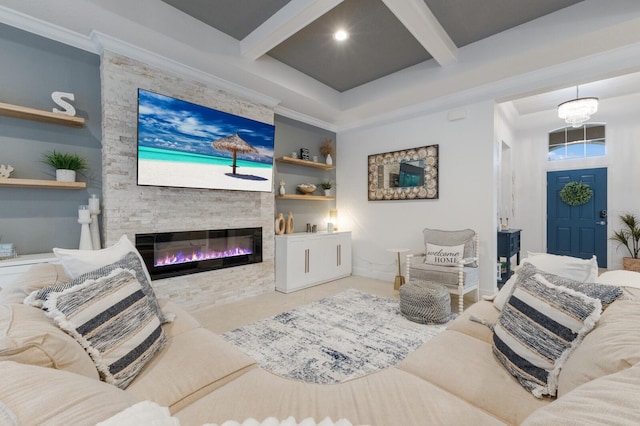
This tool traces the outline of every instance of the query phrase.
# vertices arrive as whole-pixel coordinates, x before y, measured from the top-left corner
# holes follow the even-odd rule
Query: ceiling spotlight
[[[341,29],[334,33],[333,38],[338,41],[343,41],[347,39],[348,39],[349,35],[345,30]]]

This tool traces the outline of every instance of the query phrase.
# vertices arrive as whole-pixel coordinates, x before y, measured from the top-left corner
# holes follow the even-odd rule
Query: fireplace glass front
[[[262,228],[241,228],[239,229],[211,230],[171,232],[136,234],[136,246],[144,261],[152,279],[157,279],[255,263],[262,262]]]

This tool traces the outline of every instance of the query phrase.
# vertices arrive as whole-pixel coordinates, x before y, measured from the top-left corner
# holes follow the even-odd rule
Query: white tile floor
[[[398,297],[398,291],[393,290],[393,283],[360,276],[352,276],[287,294],[274,291],[261,295],[222,305],[216,305],[193,313],[194,317],[205,327],[219,334],[300,306],[338,293],[351,288],[362,291],[387,297]],[[452,309],[457,310],[457,296],[452,296]],[[474,301],[465,299],[465,306]]]

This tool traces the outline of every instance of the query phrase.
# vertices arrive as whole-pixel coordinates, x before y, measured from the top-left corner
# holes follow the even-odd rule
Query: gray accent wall
[[[319,151],[320,146],[327,137],[334,140],[334,148],[337,148],[336,133],[307,124],[296,121],[276,114],[275,119],[275,157],[290,156],[293,151],[297,152],[299,157],[300,148],[308,148],[311,156],[317,155],[320,162],[325,162],[324,158]],[[286,217],[290,211],[294,216],[294,232],[306,232],[306,223],[315,224],[319,231],[325,231],[328,221],[329,209],[334,209],[336,205],[335,200],[330,201],[276,200],[276,215],[281,212]],[[274,186],[277,194],[279,187],[279,181],[284,180],[286,194],[295,194],[297,184],[312,183],[318,186],[315,195],[321,195],[322,191],[319,186],[320,182],[328,179],[336,182],[336,169],[327,171],[319,169],[277,162],[274,164],[275,172]],[[340,188],[334,187],[332,191],[333,196],[340,192]],[[334,155],[333,164],[337,164],[338,159]]]
[[[19,254],[26,254],[50,252],[53,247],[78,248],[81,226],[77,223],[78,205],[85,204],[92,193],[101,196],[101,110],[99,56],[0,23],[0,102],[50,111],[57,106],[51,99],[51,93],[57,91],[74,93],[76,114],[86,119],[84,128],[75,128],[15,118],[0,116],[0,164],[11,164],[15,169],[11,177],[29,179],[55,179],[55,171],[41,162],[43,153],[53,150],[78,153],[88,159],[90,166],[87,176],[81,176],[77,179],[87,182],[87,190],[36,189],[28,188],[0,187],[0,233],[3,242],[15,244]]]

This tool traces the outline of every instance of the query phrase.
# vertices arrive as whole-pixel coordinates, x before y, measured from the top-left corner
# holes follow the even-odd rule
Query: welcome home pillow
[[[133,271],[117,268],[106,276],[96,279],[89,279],[82,283],[59,292],[51,292],[44,304],[48,316],[52,318],[60,328],[76,339],[92,358],[103,381],[125,389],[144,366],[167,343],[167,337],[161,326],[160,320],[155,313],[135,276]]]
[[[539,273],[518,282],[495,324],[492,349],[496,357],[503,365],[520,383],[523,387],[539,398],[545,395],[556,396],[559,373],[564,363],[586,335],[593,329],[600,316],[602,306],[599,299],[592,298],[574,290],[552,284]]]
[[[434,265],[445,266],[456,266],[463,257],[464,253],[464,244],[453,246],[444,246],[428,243],[426,245],[426,254],[425,263]]]

